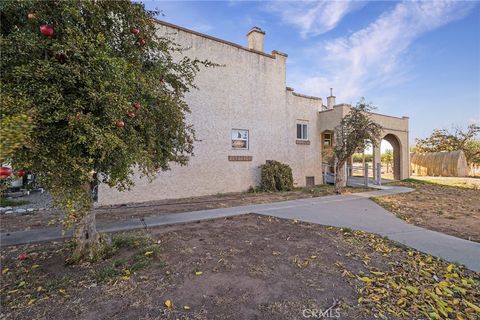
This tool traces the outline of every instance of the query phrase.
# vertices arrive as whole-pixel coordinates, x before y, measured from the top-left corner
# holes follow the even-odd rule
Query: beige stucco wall
[[[310,137],[317,137],[317,112],[322,103],[321,99],[308,98],[297,96],[285,89],[286,55],[278,53],[262,54],[196,34],[165,25],[158,25],[158,33],[170,37],[185,48],[191,48],[184,53],[193,58],[206,59],[225,66],[201,70],[195,81],[199,90],[192,90],[186,99],[192,111],[188,116],[188,122],[194,125],[197,140],[194,144],[194,155],[187,166],[172,165],[172,170],[162,173],[151,183],[138,176],[134,177],[135,186],[131,191],[119,192],[104,185],[99,186],[99,205],[103,205],[164,199],[243,191],[259,183],[260,172],[259,166],[267,160],[276,160],[287,163],[292,167],[295,185],[300,186],[305,185],[305,175],[314,176],[317,183],[321,182],[319,142],[317,138],[311,139],[311,145],[296,145],[296,119],[308,120]],[[248,150],[231,150],[231,129],[249,129],[250,140]],[[254,161],[227,161],[230,155],[252,156]]]
[[[225,66],[202,70],[194,80],[199,90],[193,90],[185,97],[191,111],[186,120],[195,127],[196,139],[194,146],[194,155],[187,166],[172,165],[172,170],[160,173],[152,183],[138,176],[134,177],[135,186],[131,191],[121,192],[100,184],[98,205],[105,205],[197,196],[221,193],[246,191],[250,186],[258,185],[260,176],[259,166],[267,160],[276,160],[289,164],[292,168],[295,186],[305,186],[307,176],[314,176],[316,185],[322,183],[321,164],[321,132],[333,129],[349,110],[348,105],[338,105],[329,110],[322,111],[322,99],[301,95],[286,87],[286,55],[276,52],[267,54],[161,22],[157,27],[160,35],[167,36],[188,50],[183,53],[193,58],[205,59]],[[384,127],[384,134],[392,133],[400,141],[402,158],[401,179],[409,177],[408,118],[398,118],[374,114],[374,118]],[[249,129],[249,150],[233,150],[231,146],[231,129]],[[296,125],[299,121],[308,122],[309,144],[298,144],[296,137]],[[228,156],[251,156],[253,161],[229,161]]]

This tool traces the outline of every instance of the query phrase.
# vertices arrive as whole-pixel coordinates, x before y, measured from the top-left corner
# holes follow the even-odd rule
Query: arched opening
[[[321,142],[322,164],[322,170],[324,174],[327,173],[333,173],[333,167],[334,159],[333,154],[334,132],[331,130],[326,130],[321,133]]]
[[[400,140],[393,134],[388,134],[383,137],[380,148],[381,152],[382,172],[386,172],[385,178],[392,178],[396,180],[401,180],[401,147]],[[386,150],[391,150],[391,154]]]

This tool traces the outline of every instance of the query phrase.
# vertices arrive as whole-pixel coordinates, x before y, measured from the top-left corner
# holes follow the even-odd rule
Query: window
[[[306,179],[306,187],[311,187],[315,186],[315,177],[313,176],[307,176]]]
[[[326,146],[331,146],[332,144],[332,134],[330,133],[324,133],[323,145]]]
[[[308,124],[306,123],[297,123],[297,139],[300,140],[308,140]]]
[[[249,131],[247,130],[233,129],[231,133],[232,148],[235,149],[248,149],[249,147]]]

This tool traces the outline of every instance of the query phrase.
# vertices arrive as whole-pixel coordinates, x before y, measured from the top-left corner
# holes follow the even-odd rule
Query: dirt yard
[[[324,196],[334,194],[332,185],[321,185],[310,188],[299,188],[293,191],[269,193],[267,192],[245,193],[232,193],[207,196],[139,203],[135,203],[123,205],[99,207],[95,209],[97,216],[97,221],[101,223],[117,220],[121,220],[137,218],[173,213],[239,206],[289,200]],[[24,230],[39,228],[44,228],[62,224],[62,213],[54,210],[46,210],[24,215],[2,215],[0,223],[0,232]],[[359,187],[352,188],[348,187],[344,189],[346,193],[369,191],[370,189]]]
[[[417,189],[414,192],[374,198],[373,200],[388,210],[410,223],[430,229],[477,242],[480,242],[480,179],[466,178],[444,178],[422,177],[418,179],[411,179],[393,183],[395,185],[410,187]]]
[[[414,319],[445,312],[458,319],[473,319],[480,300],[480,275],[394,244],[387,240],[367,233],[254,215],[245,215],[231,218],[158,228],[147,231],[114,235],[112,248],[104,261],[74,265],[63,263],[71,252],[70,244],[60,242],[3,248],[1,252],[2,271],[1,304],[1,319],[276,319],[305,319],[304,315],[325,314],[341,319],[371,319],[376,316],[391,319]]]

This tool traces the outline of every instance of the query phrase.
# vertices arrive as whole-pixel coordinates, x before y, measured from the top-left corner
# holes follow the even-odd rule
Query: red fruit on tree
[[[40,26],[40,31],[42,34],[43,35],[50,38],[54,35],[54,29],[51,25],[45,24],[44,24]]]
[[[136,116],[134,112],[128,112],[128,117],[133,118]]]
[[[26,170],[22,169],[20,171],[19,169],[16,173],[16,174],[18,177],[22,177],[26,175]]]
[[[26,253],[22,253],[17,256],[17,260],[25,260],[29,257],[28,256]]]
[[[125,124],[123,120],[117,120],[116,123],[116,127],[118,128],[122,128],[126,125]]]
[[[34,13],[29,13],[28,12],[27,17],[29,20],[34,20],[36,17]]]
[[[131,105],[137,110],[139,110],[141,108],[141,104],[139,102],[135,102]]]
[[[59,52],[55,54],[55,59],[59,61],[60,63],[64,63],[66,61],[66,57],[65,53],[61,52]]]
[[[136,28],[132,28],[131,30],[132,34],[137,35],[140,33],[140,29]]]
[[[139,39],[138,42],[139,45],[144,46],[146,43],[147,42],[143,39]]]
[[[0,167],[0,177],[1,179],[6,178],[10,176],[11,176],[12,172],[13,172],[11,168],[7,167]]]

